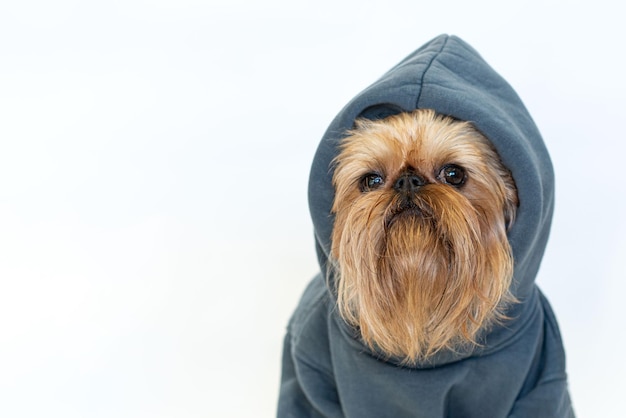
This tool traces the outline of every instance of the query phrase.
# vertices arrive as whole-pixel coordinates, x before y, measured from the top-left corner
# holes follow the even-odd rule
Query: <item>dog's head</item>
[[[517,196],[512,178],[487,139],[470,124],[439,115],[430,110],[418,110],[411,113],[403,113],[375,121],[361,120],[342,142],[336,159],[334,176],[335,198],[333,210],[336,216],[332,237],[332,265],[335,270],[339,311],[346,322],[358,328],[366,343],[387,355],[402,358],[407,364],[426,358],[443,349],[451,349],[476,342],[479,332],[502,317],[503,308],[514,299],[509,291],[513,267],[513,261],[506,233],[507,226],[513,222],[517,205]]]

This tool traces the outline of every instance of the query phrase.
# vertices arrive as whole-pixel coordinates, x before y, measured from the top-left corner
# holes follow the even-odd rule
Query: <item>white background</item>
[[[571,392],[579,417],[608,417],[621,415],[626,388],[623,356],[626,282],[626,191],[624,171],[626,95],[623,14],[612,1],[370,1],[122,0],[114,1],[4,1],[0,6],[0,417],[270,417],[275,414],[283,330],[304,286],[317,270],[306,196],[308,170],[318,141],[335,114],[352,97],[413,50],[440,33],[457,34],[474,46],[517,90],[541,129],[553,158],[557,176],[557,206],[550,243],[538,281],[554,306],[566,344]]]

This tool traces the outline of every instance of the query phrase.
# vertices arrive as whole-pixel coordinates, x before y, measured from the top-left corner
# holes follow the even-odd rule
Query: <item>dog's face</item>
[[[333,209],[336,216],[332,237],[332,262],[336,277],[339,311],[346,321],[359,329],[365,342],[387,355],[401,358],[406,364],[425,359],[444,348],[453,349],[475,343],[479,332],[502,317],[503,308],[514,299],[509,292],[513,266],[511,251],[506,235],[507,225],[513,221],[517,204],[516,190],[512,179],[488,141],[468,123],[441,116],[429,110],[418,110],[375,121],[358,121],[355,129],[342,141],[334,172],[335,199]]]

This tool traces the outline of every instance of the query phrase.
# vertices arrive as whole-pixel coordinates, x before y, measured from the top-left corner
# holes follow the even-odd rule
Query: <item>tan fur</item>
[[[335,270],[339,312],[348,323],[358,328],[366,343],[389,356],[399,357],[407,364],[425,359],[443,349],[457,349],[474,345],[481,330],[504,318],[502,311],[514,299],[509,291],[513,267],[511,251],[506,235],[507,224],[513,221],[517,204],[516,190],[512,179],[488,141],[471,124],[438,115],[430,110],[418,110],[377,121],[359,120],[355,129],[342,141],[340,153],[335,160],[334,184],[336,193],[333,210],[336,216],[332,237],[332,263]],[[415,193],[412,202],[420,210],[398,214],[400,198],[392,185],[407,168],[419,174],[428,182]],[[464,185],[457,187],[443,183],[438,175],[441,167],[453,163],[464,168],[467,176]],[[385,183],[377,189],[363,191],[361,186],[363,177],[372,171],[381,174]]]

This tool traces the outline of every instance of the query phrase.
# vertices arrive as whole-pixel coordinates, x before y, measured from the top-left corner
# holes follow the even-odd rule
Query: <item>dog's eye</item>
[[[370,191],[376,189],[384,184],[384,180],[382,176],[376,173],[369,173],[362,177],[360,185],[361,191],[364,192]]]
[[[439,176],[440,181],[453,186],[459,186],[463,185],[466,179],[466,175],[464,170],[462,167],[452,164],[444,166],[440,171]]]

